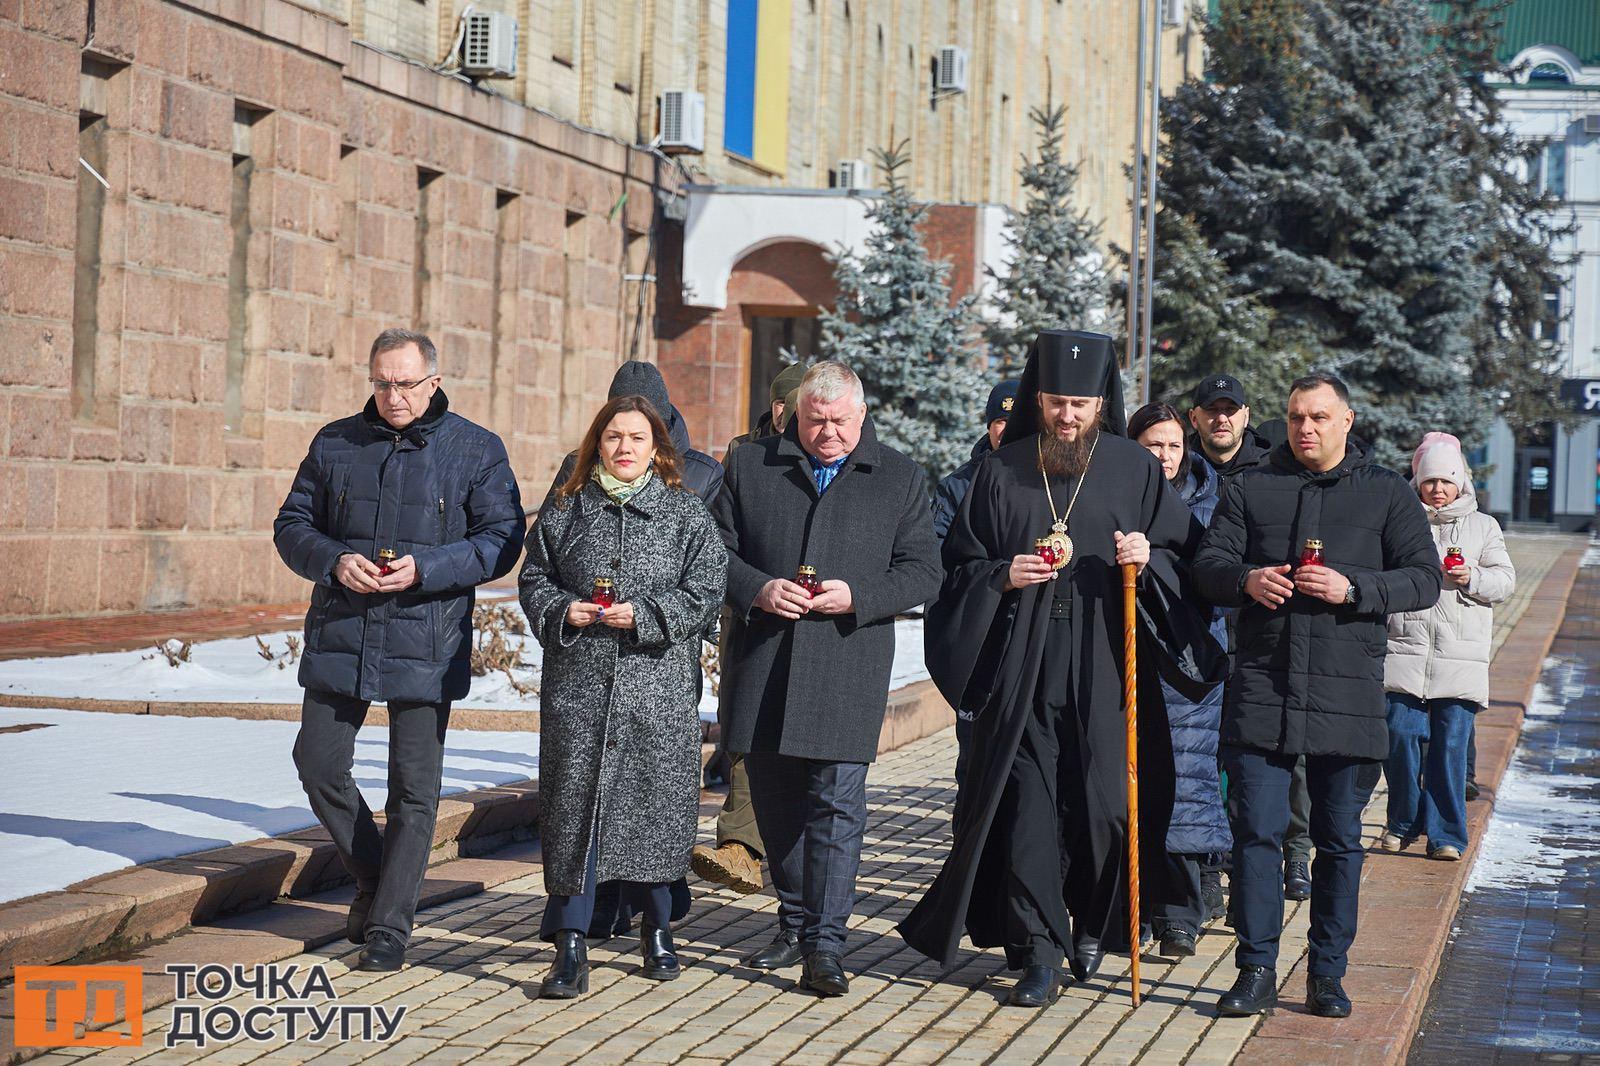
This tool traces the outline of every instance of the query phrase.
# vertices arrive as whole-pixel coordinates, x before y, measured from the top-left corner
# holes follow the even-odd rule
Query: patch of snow
[[[1534,767],[1519,751],[1500,782],[1494,809],[1481,848],[1465,886],[1465,891],[1509,886],[1559,885],[1568,874],[1569,863],[1590,856],[1582,842],[1600,839],[1600,805],[1593,800],[1600,794],[1600,779],[1580,774],[1571,763],[1563,763],[1557,773],[1546,773]],[[1551,658],[1545,662],[1545,674],[1555,674],[1555,686],[1539,683],[1525,716],[1523,731],[1526,736],[1551,727],[1567,705],[1584,695],[1581,664]],[[1562,841],[1576,842],[1569,848]]]
[[[152,649],[0,661],[0,693],[59,698],[180,702],[299,704],[303,693],[297,681],[298,661],[279,669],[276,662],[263,659],[255,636],[197,642],[192,645],[191,660],[174,667]],[[891,691],[928,678],[923,655],[923,622],[919,617],[896,622],[896,652],[891,674]],[[539,709],[538,695],[519,695],[502,672],[474,678],[469,695],[455,706],[482,709],[533,711]],[[514,638],[523,640],[523,657],[530,669],[518,675],[523,679],[536,679],[542,664],[542,648],[532,637]],[[287,638],[302,636],[298,629],[261,635],[271,651],[282,658],[287,649]],[[702,721],[716,721],[717,699],[706,687],[698,709]]]
[[[134,715],[56,710],[0,708],[0,727],[39,723],[46,727],[0,735],[0,902],[63,888],[86,878],[134,865],[303,829],[316,824],[297,776],[291,753],[298,726],[292,722]],[[532,732],[451,731],[446,740],[442,795],[530,779],[537,775],[539,736]],[[372,810],[381,810],[387,795],[388,729],[368,725],[357,735],[354,776]]]

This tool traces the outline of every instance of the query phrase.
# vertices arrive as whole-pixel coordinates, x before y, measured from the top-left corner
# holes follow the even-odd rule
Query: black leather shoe
[[[1064,982],[1061,972],[1057,968],[1043,965],[1030,965],[1025,968],[1022,976],[1013,987],[1008,997],[1008,1004],[1028,1008],[1042,1008],[1054,1002],[1061,993]]]
[[[360,954],[356,969],[368,972],[392,972],[401,970],[404,964],[406,944],[389,932],[379,930],[370,934],[366,940],[364,949]]]
[[[365,927],[376,893],[358,890],[351,903],[347,917],[346,936],[352,944],[366,944]]]
[[[1309,864],[1302,860],[1286,861],[1284,872],[1284,895],[1287,900],[1302,901],[1310,898],[1312,887]]]
[[[588,992],[590,970],[583,930],[564,929],[557,932],[555,937],[556,955],[549,973],[541,984],[540,998],[571,999]]]
[[[1196,951],[1196,938],[1186,930],[1174,927],[1166,930],[1160,940],[1160,956],[1172,958],[1184,958],[1193,956]]]
[[[1266,967],[1248,965],[1240,968],[1239,974],[1233,985],[1218,1001],[1218,1014],[1227,1017],[1240,1017],[1271,1013],[1276,1001],[1276,972]]]
[[[800,985],[825,997],[845,995],[849,988],[848,979],[843,969],[840,957],[832,952],[814,951],[804,957],[804,967]]]
[[[1207,920],[1223,917],[1226,911],[1225,898],[1221,880],[1221,870],[1208,870],[1201,873],[1202,900],[1205,907]]]
[[[1091,936],[1074,937],[1073,949],[1069,961],[1069,968],[1074,979],[1080,982],[1086,981],[1097,973],[1103,961],[1103,952],[1099,941]]]
[[[642,975],[649,979],[661,981],[673,980],[681,975],[681,965],[668,929],[655,927],[647,924],[642,927],[640,944],[644,960]]]
[[[789,967],[801,962],[803,955],[799,943],[798,934],[790,931],[782,931],[769,945],[747,958],[746,964],[758,969],[773,970]]]
[[[1312,975],[1307,978],[1306,1007],[1308,1012],[1317,1016],[1329,1018],[1348,1018],[1352,1011],[1352,1003],[1344,991],[1339,978]]]

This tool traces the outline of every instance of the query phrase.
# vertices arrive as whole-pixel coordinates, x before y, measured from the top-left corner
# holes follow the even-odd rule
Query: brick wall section
[[[557,460],[599,402],[628,335],[637,288],[622,279],[625,243],[640,256],[653,209],[651,161],[623,145],[351,42],[346,25],[285,1],[130,0],[98,5],[92,53],[117,65],[106,87],[107,164],[92,408],[81,416],[73,408],[73,307],[80,55],[87,31],[82,3],[0,2],[0,309],[0,619],[295,600],[305,588],[271,553],[270,523],[312,433],[365,401],[365,348],[383,326],[412,323],[419,165],[438,172],[428,256],[432,277],[426,323],[439,345],[453,407],[505,436],[527,497],[540,498]],[[261,114],[250,128],[249,300],[240,426],[224,426],[235,104]],[[654,358],[652,329],[643,329],[642,357]]]

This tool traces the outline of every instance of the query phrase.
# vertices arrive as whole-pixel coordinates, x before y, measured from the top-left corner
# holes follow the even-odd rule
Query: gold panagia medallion
[[[1052,570],[1058,571],[1066,567],[1071,560],[1074,550],[1073,542],[1068,534],[1064,523],[1058,522],[1052,526],[1052,531],[1043,539],[1055,550],[1051,561]]]

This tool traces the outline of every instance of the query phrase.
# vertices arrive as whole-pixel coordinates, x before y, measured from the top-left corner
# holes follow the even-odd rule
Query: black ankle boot
[[[555,939],[556,955],[549,974],[541,984],[540,998],[569,999],[588,993],[589,965],[583,931],[564,929],[557,932]]]
[[[1331,1018],[1348,1018],[1352,1011],[1352,1004],[1342,987],[1340,979],[1336,977],[1320,976],[1311,975],[1307,980],[1306,1006],[1309,1013],[1317,1016]]]
[[[642,976],[653,980],[666,981],[675,979],[681,975],[681,965],[674,946],[669,929],[656,927],[646,924],[642,927],[640,944],[644,962]]]
[[[1271,1014],[1276,1001],[1276,975],[1274,970],[1262,966],[1248,965],[1240,967],[1236,982],[1218,1001],[1218,1013],[1225,1017],[1240,1017],[1261,1014]]]

